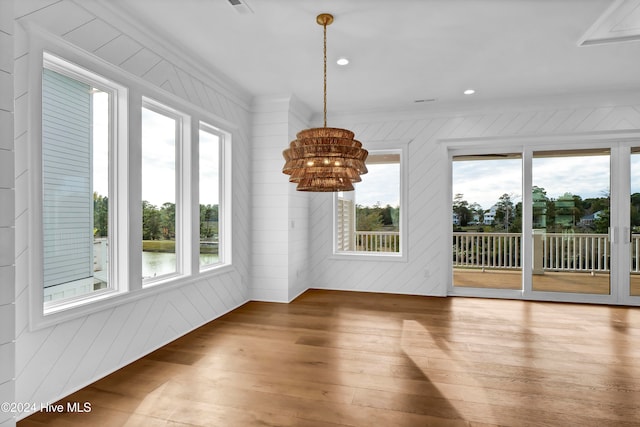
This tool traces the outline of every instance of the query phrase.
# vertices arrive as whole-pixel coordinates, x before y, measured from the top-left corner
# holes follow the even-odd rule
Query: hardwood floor
[[[640,310],[636,308],[488,299],[425,297],[332,291],[310,290],[290,304],[250,302],[59,402],[90,402],[91,413],[38,413],[18,423],[18,427],[51,426],[385,426],[582,426],[640,426]]]
[[[538,291],[562,292],[609,295],[610,291],[609,274],[600,272],[592,275],[588,272],[545,272],[544,274],[532,276],[532,284],[533,290]],[[505,270],[453,269],[453,278],[455,286],[500,289],[513,289],[517,290],[522,288],[522,270]],[[633,296],[640,296],[640,275],[633,273],[630,277],[630,286],[629,293]]]

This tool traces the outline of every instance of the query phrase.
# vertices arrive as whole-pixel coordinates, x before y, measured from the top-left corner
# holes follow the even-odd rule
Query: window
[[[142,240],[142,279],[147,282],[180,272],[178,258],[180,251],[180,237],[177,215],[181,207],[177,203],[178,181],[178,155],[180,147],[182,125],[180,116],[162,105],[147,100],[143,103],[141,120],[142,138]]]
[[[213,127],[201,122],[199,132],[199,213],[200,217],[199,226],[199,263],[201,271],[221,263],[220,238],[221,231],[220,211],[221,179],[221,150],[223,146],[220,141],[225,137]]]
[[[34,221],[42,227],[35,227],[30,246],[34,267],[34,292],[30,292],[32,322],[36,327],[53,324],[91,311],[93,306],[114,296],[124,299],[149,287],[202,274],[215,274],[231,263],[231,206],[227,201],[231,191],[231,134],[214,125],[216,120],[189,104],[131,80],[118,70],[91,59],[78,57],[82,65],[77,65],[44,51],[42,67],[33,77],[33,105],[41,104],[41,127],[33,130],[42,147],[33,154],[31,169],[38,193],[34,200]],[[144,96],[128,100],[129,87],[150,92],[163,102]],[[129,142],[129,125],[133,135],[139,132],[139,139]],[[129,105],[135,106],[137,114],[129,114]],[[142,240],[139,250],[130,250],[138,242]]]
[[[335,240],[337,253],[352,253],[384,255],[398,255],[402,253],[401,247],[401,231],[402,221],[401,208],[402,204],[401,177],[401,152],[397,150],[371,151],[366,161],[368,173],[362,176],[362,181],[354,185],[355,190],[351,192],[338,192],[336,202],[336,233]]]
[[[43,300],[46,306],[53,306],[57,302],[116,289],[113,282],[115,267],[112,261],[116,245],[115,208],[117,204],[112,175],[117,165],[113,155],[117,150],[117,120],[116,107],[118,100],[126,97],[126,90],[110,81],[51,55],[45,54],[43,62],[42,83],[42,224]]]

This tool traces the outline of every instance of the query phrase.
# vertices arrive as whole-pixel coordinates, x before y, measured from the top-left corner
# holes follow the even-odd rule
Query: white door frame
[[[631,147],[640,147],[640,131],[600,132],[559,136],[539,136],[496,138],[477,138],[445,139],[438,142],[445,145],[448,156],[448,169],[449,175],[447,196],[451,199],[452,185],[452,160],[454,156],[465,155],[513,153],[522,153],[523,216],[522,221],[522,275],[523,285],[521,290],[490,289],[457,287],[453,287],[453,270],[452,259],[448,256],[448,295],[550,301],[607,304],[634,305],[640,306],[640,296],[630,296],[630,285],[629,281],[630,261],[629,253],[630,247],[630,157]],[[559,146],[567,150],[578,150],[598,148],[610,148],[610,224],[611,254],[610,277],[610,295],[580,294],[557,292],[532,291],[532,227],[531,223],[532,213],[532,160],[534,151],[547,151],[558,150]],[[449,226],[447,245],[452,243],[452,230]],[[451,211],[447,210],[447,223],[451,222]]]

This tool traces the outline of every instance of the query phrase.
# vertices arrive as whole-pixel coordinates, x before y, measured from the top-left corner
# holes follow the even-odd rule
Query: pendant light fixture
[[[283,169],[284,174],[290,175],[289,181],[297,184],[296,191],[325,192],[350,191],[354,190],[352,183],[361,181],[360,175],[367,173],[365,163],[368,153],[359,141],[353,139],[355,135],[352,131],[344,129],[327,127],[327,26],[333,22],[333,16],[329,14],[319,14],[316,19],[317,23],[324,28],[324,127],[303,130],[297,133],[296,138],[283,153],[286,162]]]

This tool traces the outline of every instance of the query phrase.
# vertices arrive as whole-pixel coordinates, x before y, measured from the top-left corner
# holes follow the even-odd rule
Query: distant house
[[[546,227],[547,200],[543,189],[535,187],[532,194],[533,212],[533,216],[532,225],[534,229],[545,229]]]
[[[585,216],[580,219],[579,224],[583,226],[593,226],[595,220],[599,219],[601,216],[603,211],[601,210]]]
[[[564,227],[572,227],[574,223],[575,218],[575,214],[574,210],[575,206],[575,201],[571,193],[566,193],[559,197],[555,203],[556,212],[555,219],[555,224],[560,225]]]
[[[458,214],[454,212],[452,214],[452,224],[455,225],[460,225],[460,219]],[[480,215],[476,213],[477,214],[473,214],[473,220],[468,224],[471,225],[476,225],[480,223]],[[488,223],[491,224],[491,223],[492,222]],[[487,224],[486,222],[485,225]]]
[[[490,210],[484,213],[484,216],[483,221],[484,225],[490,225],[494,223],[497,209],[496,205],[493,205],[490,209]]]

